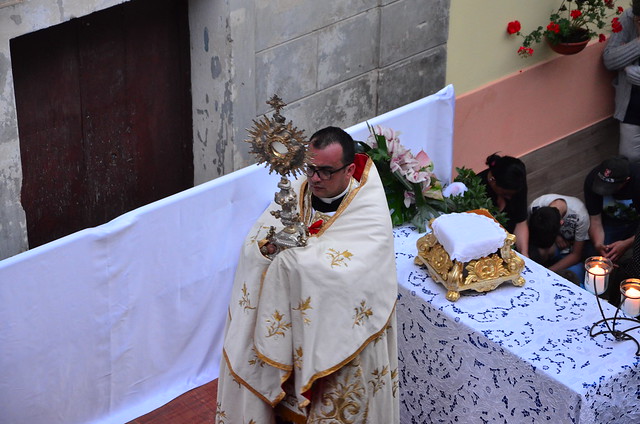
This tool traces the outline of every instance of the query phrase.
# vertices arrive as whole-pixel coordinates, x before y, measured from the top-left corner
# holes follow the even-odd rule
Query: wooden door
[[[84,228],[102,224],[125,212],[193,186],[193,166],[187,0],[133,0],[127,3],[12,40],[11,47],[23,175],[21,198],[26,214],[29,245],[34,247]]]

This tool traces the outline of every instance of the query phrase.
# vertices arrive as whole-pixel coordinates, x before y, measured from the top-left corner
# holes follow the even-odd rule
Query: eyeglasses
[[[331,179],[332,175],[344,169],[351,164],[347,164],[340,168],[335,170],[331,170],[324,168],[317,168],[311,165],[306,165],[305,172],[308,178],[312,178],[314,174],[317,174],[320,180],[327,180]]]

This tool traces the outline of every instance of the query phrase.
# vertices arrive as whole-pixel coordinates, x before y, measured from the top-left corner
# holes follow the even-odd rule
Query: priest
[[[344,130],[334,127],[327,127],[315,133],[310,140],[311,163],[306,166],[306,178],[293,183],[298,197],[300,217],[309,228],[307,245],[279,251],[265,239],[271,226],[283,228],[270,212],[279,208],[273,202],[255,224],[246,240],[237,269],[229,308],[219,380],[216,419],[217,424],[254,423],[368,423],[391,424],[399,422],[399,389],[395,309],[397,288],[392,227],[383,187],[374,164],[367,156],[354,153],[354,141]]]

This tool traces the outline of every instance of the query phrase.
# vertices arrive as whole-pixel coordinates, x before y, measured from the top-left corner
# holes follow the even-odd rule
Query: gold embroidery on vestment
[[[355,311],[353,327],[362,325],[365,319],[367,319],[374,314],[371,308],[366,306],[366,300],[362,300],[359,306],[354,308]]]
[[[304,347],[300,346],[299,347],[295,349],[294,354],[293,363],[294,361],[294,366],[299,369],[302,369],[303,361],[302,359],[303,355],[303,348]]]
[[[391,320],[394,316],[395,308],[398,300],[396,300],[386,323],[382,329],[378,332],[369,337],[364,343],[349,356],[339,363],[329,368],[316,373],[308,379],[307,383],[302,386],[301,392],[305,392],[311,388],[315,381],[331,374],[335,372],[347,364],[356,359],[359,354],[365,349],[367,345],[378,337],[382,332],[386,331]],[[268,360],[264,362],[271,364]]]
[[[384,377],[389,373],[388,365],[384,366],[382,370],[375,369],[372,373],[374,378],[368,381],[372,386],[374,397],[377,392],[383,388],[386,383]]]
[[[266,403],[273,407],[279,403],[285,396],[285,392],[281,391],[273,400],[266,398],[261,392],[257,390],[252,386],[244,380],[237,374],[233,370],[231,362],[225,350],[223,348],[223,357],[226,363],[229,374],[235,382],[244,387]],[[282,377],[281,384],[289,378],[290,373],[285,373]],[[258,356],[264,359],[258,352]],[[269,364],[266,360],[265,362]]]
[[[248,363],[251,365],[258,365],[262,368],[265,364],[265,362],[260,359],[255,348],[256,347],[252,347],[252,353],[253,351],[254,358],[249,360]]]
[[[350,261],[353,255],[352,253],[347,250],[340,252],[337,250],[329,248],[326,254],[331,260],[331,267],[338,266],[343,266],[347,267],[348,265],[346,261],[348,260]]]
[[[328,222],[331,217],[331,216],[321,212],[316,211],[313,217],[310,221],[309,223],[310,225],[318,221],[318,220],[322,220],[322,224],[320,227],[320,229],[324,226],[326,222]]]
[[[271,227],[262,225],[258,227],[255,234],[249,238],[248,237],[247,245],[250,245],[258,241],[259,240],[258,237],[260,236],[263,229],[267,229],[267,230]]]
[[[242,293],[243,293],[242,297],[239,302],[239,305],[244,308],[245,313],[248,309],[256,309],[256,307],[251,306],[251,302],[249,297],[249,293],[246,286],[246,281],[244,284],[243,282]]]
[[[392,394],[394,398],[396,398],[399,387],[398,370],[397,368],[391,372],[392,388]]]
[[[225,411],[221,409],[222,406],[220,402],[217,402],[216,407],[216,414],[215,412],[216,418],[216,424],[226,424],[225,418],[226,420],[226,415]]]
[[[287,330],[291,328],[292,324],[289,322],[284,321],[284,315],[277,310],[275,310],[270,319],[267,319],[266,321],[268,325],[267,330],[267,337],[280,336],[284,337]]]
[[[345,365],[344,369],[334,377],[329,377],[326,383],[326,390],[321,397],[322,407],[318,410],[313,410],[312,416],[310,416],[309,423],[332,423],[353,424],[367,421],[368,409],[367,401],[365,395],[365,388],[362,383],[362,372],[359,359],[355,359],[350,363]]]
[[[377,336],[374,340],[374,344],[376,344],[384,338],[389,330],[391,329],[391,325],[389,323],[384,330],[384,331],[379,333],[378,338]]]
[[[311,321],[306,312],[309,309],[313,309],[311,305],[310,306],[311,301],[311,297],[308,297],[307,299],[303,301],[301,300],[296,308],[291,308],[294,310],[300,311],[303,321],[305,325],[310,325]]]

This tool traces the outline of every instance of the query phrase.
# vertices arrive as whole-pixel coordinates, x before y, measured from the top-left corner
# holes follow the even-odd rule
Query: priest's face
[[[310,151],[312,156],[311,165],[315,170],[328,171],[331,176],[327,179],[321,179],[317,172],[308,178],[309,186],[313,194],[318,197],[329,198],[336,196],[343,192],[348,186],[355,169],[355,164],[345,165],[342,160],[343,151],[342,146],[338,143],[332,143],[321,149],[316,148],[311,144]]]

